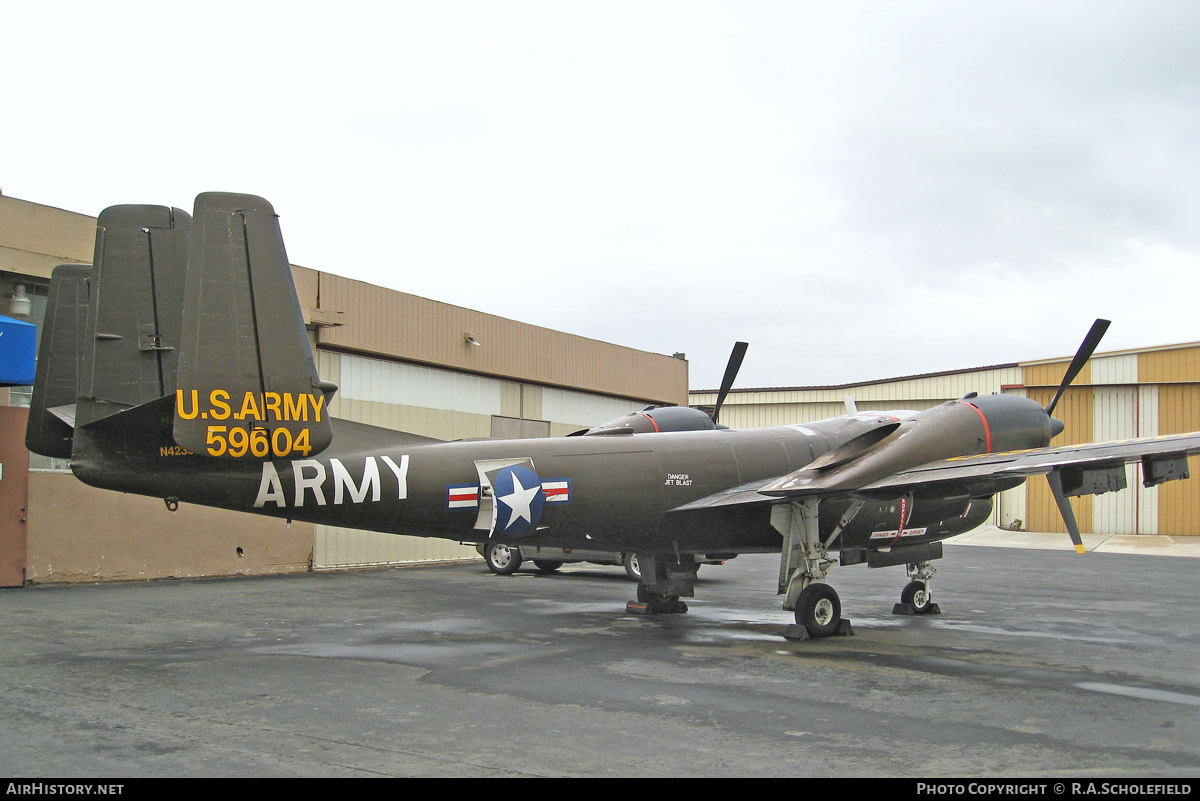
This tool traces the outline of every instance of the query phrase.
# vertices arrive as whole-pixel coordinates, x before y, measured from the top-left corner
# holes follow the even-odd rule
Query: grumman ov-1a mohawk
[[[650,410],[569,437],[451,442],[334,419],[327,412],[336,387],[317,376],[275,210],[261,197],[209,192],[195,199],[194,217],[179,209],[139,205],[111,207],[99,216],[94,265],[62,266],[53,275],[27,437],[30,451],[70,459],[74,474],[95,487],[164,498],[170,510],[185,502],[311,522],[469,542],[637,552],[643,569],[637,597],[626,608],[644,614],[687,611],[680,597],[692,597],[698,558],[718,559],[744,553],[781,552],[778,591],[797,618],[789,636],[823,636],[846,630],[838,596],[825,578],[833,565],[906,566],[909,580],[896,610],[916,614],[938,611],[930,593],[931,561],[942,557],[942,540],[987,521],[995,494],[1039,473],[1046,475],[1077,550],[1084,550],[1067,498],[1124,488],[1126,463],[1141,461],[1147,486],[1188,477],[1187,455],[1200,452],[1200,433],[1050,448],[1064,424],[1050,416],[1060,397],[1095,349],[1108,323],[1096,321],[1048,407],[1015,395],[968,396],[923,412],[859,413],[801,425],[738,431],[716,425],[717,414],[682,408]]]

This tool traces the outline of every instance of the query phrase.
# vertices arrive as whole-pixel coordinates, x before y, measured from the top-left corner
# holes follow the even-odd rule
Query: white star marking
[[[531,502],[541,490],[540,485],[530,489],[523,488],[516,474],[512,474],[513,490],[511,494],[504,496],[498,496],[498,500],[510,508],[511,514],[505,529],[510,528],[520,517],[532,524]]]

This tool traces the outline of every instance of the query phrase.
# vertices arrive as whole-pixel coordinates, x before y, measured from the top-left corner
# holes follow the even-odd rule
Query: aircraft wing
[[[1154,467],[1178,458],[1200,453],[1200,432],[1097,443],[1090,443],[948,459],[926,464],[879,479],[862,487],[861,491],[867,492],[887,490],[908,491],[935,485],[966,484],[980,480],[1026,477],[1074,468],[1084,471],[1099,470],[1138,461],[1146,462],[1148,478],[1154,475]],[[1188,477],[1172,475],[1164,480]]]
[[[908,468],[851,489],[844,486],[830,487],[824,483],[820,474],[805,477],[808,481],[796,482],[808,469],[804,468],[789,475],[725,490],[691,502],[672,511],[687,511],[722,506],[764,503],[823,496],[897,497],[910,492],[961,492],[974,495],[991,494],[1030,476],[1075,470],[1078,480],[1066,491],[1068,495],[1094,494],[1120,488],[1095,477],[1128,463],[1142,461],[1147,486],[1188,477],[1186,456],[1200,454],[1200,432],[1097,443],[1090,443],[944,459]]]

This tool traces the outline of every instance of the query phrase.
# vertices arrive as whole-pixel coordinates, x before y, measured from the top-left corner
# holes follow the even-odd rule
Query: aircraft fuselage
[[[340,437],[336,419],[334,446],[310,458],[233,462],[190,453],[174,443],[169,429],[132,439],[115,431],[77,429],[73,469],[80,479],[99,487],[316,523],[471,542],[493,539],[570,548],[610,548],[656,554],[778,552],[782,537],[771,525],[769,503],[709,510],[704,515],[670,511],[727,489],[792,473],[871,428],[862,418],[842,417],[805,425],[746,430],[718,430],[514,440],[473,440],[339,448],[339,441],[362,439],[362,426],[353,423],[357,437]],[[963,497],[869,500],[832,548],[873,548],[938,540],[980,525],[991,511],[988,499]],[[831,530],[851,502],[839,499],[822,505],[822,529]],[[377,441],[384,444],[395,432],[379,429]]]

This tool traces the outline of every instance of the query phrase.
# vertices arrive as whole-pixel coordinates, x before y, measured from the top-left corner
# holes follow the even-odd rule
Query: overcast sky
[[[190,206],[196,193],[217,189],[263,195],[277,208],[292,262],[454,304],[645,350],[688,353],[693,389],[717,386],[734,340],[750,341],[740,386],[822,385],[1071,354],[1098,315],[1115,321],[1100,350],[1200,340],[1200,2],[1174,2],[827,2],[613,2],[453,2],[49,2],[6,6],[0,28],[5,63],[0,85],[0,186],[4,194],[92,215],[117,202]]]

